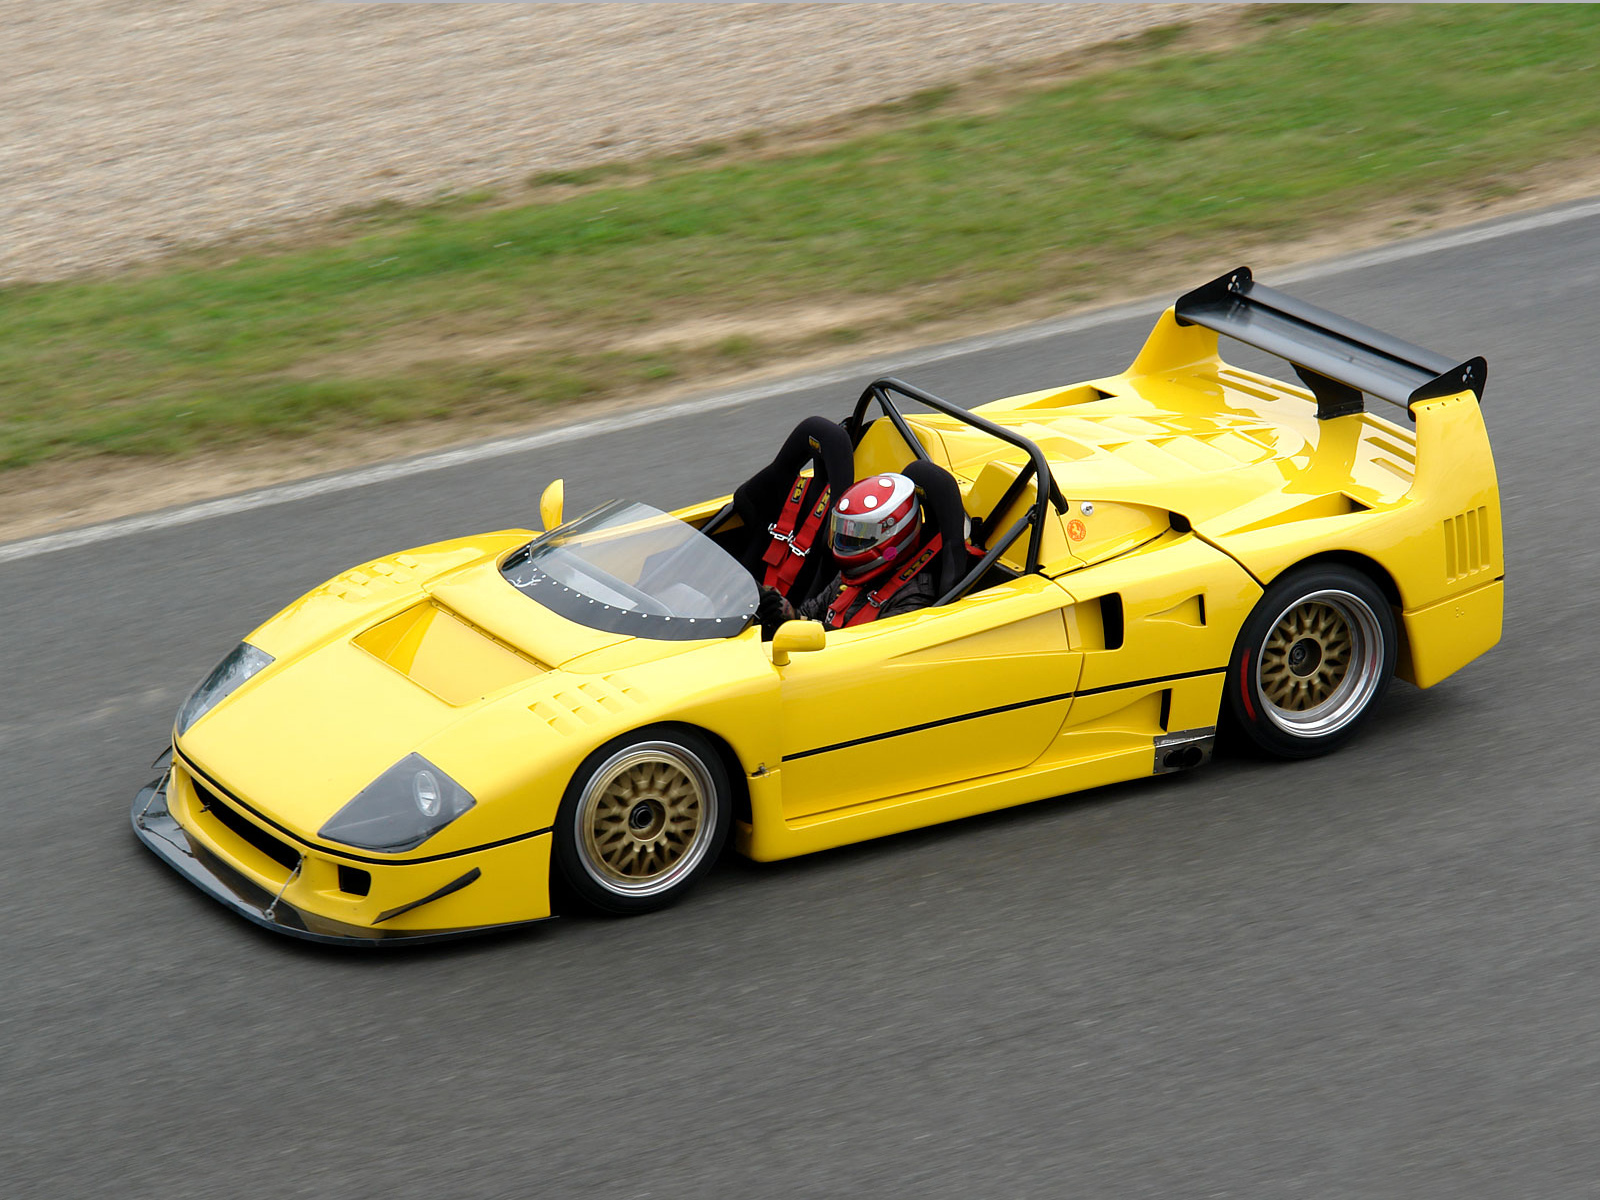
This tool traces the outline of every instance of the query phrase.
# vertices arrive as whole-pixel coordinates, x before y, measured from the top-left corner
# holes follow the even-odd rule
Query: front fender
[[[443,730],[421,751],[476,796],[480,804],[432,840],[478,844],[552,826],[567,785],[587,755],[612,739],[652,725],[678,722],[707,732],[731,748],[734,759],[727,768],[746,778],[778,763],[779,683],[755,628],[734,638],[689,645],[683,651],[646,661],[626,662],[626,647],[594,655],[540,677],[466,721]]]

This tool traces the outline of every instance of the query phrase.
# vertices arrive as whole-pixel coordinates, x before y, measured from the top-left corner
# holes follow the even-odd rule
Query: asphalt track
[[[1397,686],[1368,736],[1337,756],[1292,767],[1228,760],[1187,776],[1126,785],[777,865],[728,861],[686,905],[631,922],[567,919],[520,934],[412,953],[332,953],[260,933],[203,898],[136,845],[125,815],[184,693],[244,632],[311,584],[380,552],[479,529],[531,523],[543,482],[565,475],[571,512],[618,491],[667,507],[730,488],[803,413],[840,413],[867,376],[785,390],[746,403],[192,521],[11,555],[0,569],[0,811],[6,822],[0,892],[0,1194],[23,1197],[1446,1196],[1593,1196],[1600,1174],[1600,904],[1595,581],[1600,577],[1600,214],[1410,254],[1301,271],[1296,293],[1442,352],[1489,357],[1488,417],[1502,476],[1509,578],[1506,638],[1492,654],[1429,693]],[[957,399],[978,399],[1120,370],[1142,340],[1153,306],[1056,334],[896,363],[900,375]]]

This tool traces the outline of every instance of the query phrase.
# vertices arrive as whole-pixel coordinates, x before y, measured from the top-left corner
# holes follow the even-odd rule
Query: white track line
[[[599,435],[649,426],[766,400],[788,392],[836,384],[889,371],[913,359],[919,365],[1084,331],[1150,312],[1171,301],[1166,296],[961,340],[927,350],[858,362],[813,373],[774,380],[694,399],[357,469],[4,544],[0,544],[0,564],[147,532],[164,530],[249,511],[322,496],[557,445]],[[1390,263],[1600,216],[1600,198],[1325,260],[1274,274],[1274,283],[1295,283]]]

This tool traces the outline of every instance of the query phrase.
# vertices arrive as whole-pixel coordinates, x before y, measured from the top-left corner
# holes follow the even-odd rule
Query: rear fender
[[[1220,536],[1216,542],[1264,584],[1307,560],[1331,555],[1371,559],[1394,581],[1405,637],[1397,673],[1421,687],[1431,686],[1495,645],[1501,635],[1504,558],[1498,483],[1488,436],[1476,395],[1466,393],[1416,402],[1416,466],[1411,489],[1396,502],[1349,514],[1310,519]]]

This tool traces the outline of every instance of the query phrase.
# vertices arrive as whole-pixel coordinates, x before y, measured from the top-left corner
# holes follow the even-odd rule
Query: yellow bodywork
[[[566,785],[585,756],[612,737],[665,721],[699,728],[722,750],[738,791],[734,844],[759,861],[792,856],[1152,773],[1157,737],[1216,726],[1225,671],[1239,630],[1267,583],[1296,564],[1331,556],[1369,571],[1401,616],[1400,675],[1427,688],[1485,651],[1500,637],[1503,566],[1496,472],[1476,397],[1470,392],[1415,404],[1415,426],[1365,411],[1320,421],[1307,390],[1224,364],[1213,332],[1179,324],[1169,308],[1125,374],[996,401],[974,411],[1026,434],[1044,450],[1068,511],[1048,511],[1039,572],[1003,581],[955,603],[835,632],[780,637],[776,656],[755,627],[723,640],[656,642],[590,628],[558,616],[504,582],[498,564],[534,534],[516,529],[417,549],[351,570],[292,604],[248,637],[276,661],[180,736],[168,788],[172,815],[205,851],[308,916],[358,928],[477,869],[473,883],[386,923],[393,930],[449,930],[537,919],[550,913],[550,831]],[[422,753],[479,799],[472,809],[408,854],[355,853],[316,834],[331,812],[409,752]],[[927,452],[957,478],[969,514],[987,516],[1026,460],[1021,452],[946,415],[908,416]],[[913,454],[888,420],[876,421],[856,448],[857,476],[904,467]],[[342,889],[340,866],[370,875],[366,896]],[[305,859],[298,872],[263,851],[274,839]],[[719,497],[676,514],[699,525],[725,504]],[[1030,484],[994,528],[1004,530],[1033,504]],[[228,805],[225,822],[199,799],[199,786]],[[1021,572],[1026,537],[1000,561]]]

